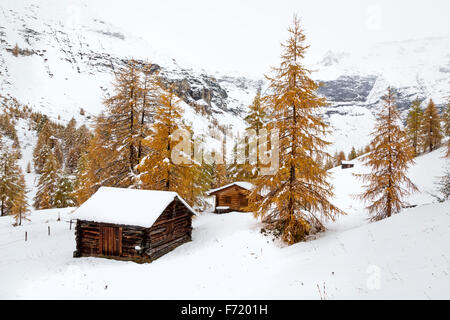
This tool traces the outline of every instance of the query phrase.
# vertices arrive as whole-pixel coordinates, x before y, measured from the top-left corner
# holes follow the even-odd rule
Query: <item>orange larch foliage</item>
[[[154,118],[154,122],[150,128],[150,135],[145,138],[142,143],[145,147],[149,149],[149,153],[144,157],[137,167],[139,172],[138,181],[138,188],[171,191],[177,191],[182,197],[185,192],[188,193],[188,190],[184,190],[185,183],[185,179],[189,179],[188,164],[177,164],[172,161],[172,151],[178,142],[173,140],[172,136],[176,130],[185,128],[182,122],[182,110],[179,104],[180,100],[174,93],[173,88],[169,87],[167,92],[162,93],[159,97]]]
[[[384,105],[381,111],[378,115],[377,123],[373,133],[372,132],[373,139],[370,144],[371,151],[362,158],[366,165],[372,169],[371,173],[365,174],[356,174],[366,183],[365,188],[365,192],[359,196],[363,201],[371,202],[367,208],[371,216],[371,221],[377,221],[383,219],[399,212],[404,204],[402,198],[417,189],[417,188],[406,175],[408,167],[413,164],[414,150],[409,144],[405,133],[400,126],[401,119],[395,104],[394,93],[389,87],[386,97],[383,97]]]
[[[326,104],[325,99],[317,96],[318,84],[310,78],[310,71],[303,66],[301,62],[308,47],[304,42],[305,37],[298,18],[294,17],[292,26],[288,30],[291,36],[286,43],[282,45],[283,51],[281,65],[273,69],[275,76],[266,78],[270,81],[269,94],[263,98],[263,102],[271,111],[271,124],[274,128],[279,130],[279,169],[272,175],[262,175],[255,180],[256,188],[252,191],[250,208],[267,223],[280,232],[283,240],[289,244],[304,240],[307,236],[324,230],[323,220],[333,220],[343,212],[330,202],[329,198],[333,196],[331,184],[327,180],[328,174],[324,167],[317,163],[316,158],[326,159],[329,155],[324,150],[329,143],[322,138],[328,131],[328,126],[322,119],[321,112]]]
[[[421,129],[423,150],[424,152],[428,149],[429,152],[433,151],[441,145],[441,141],[443,137],[442,132],[440,121],[441,121],[438,111],[432,99],[431,98],[428,104],[423,113],[423,117]]]

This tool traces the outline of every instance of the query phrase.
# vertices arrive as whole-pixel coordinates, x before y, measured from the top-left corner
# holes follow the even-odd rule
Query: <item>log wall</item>
[[[153,225],[147,232],[147,237],[149,238],[150,246],[146,252],[153,260],[172,250],[181,244],[191,240],[192,226],[192,214],[182,202],[177,199],[171,203]]]
[[[124,260],[133,260],[137,262],[147,262],[156,259],[180,245],[191,240],[192,226],[192,212],[180,201],[176,199],[167,207],[155,222],[151,228],[147,228],[135,226],[109,224],[84,221],[78,220],[76,226],[76,245],[77,249],[74,253],[74,257],[89,256],[107,257]],[[121,239],[114,239],[115,243],[121,243],[121,248],[113,254],[109,251],[107,256],[105,253],[105,233],[103,229],[112,227],[120,231]],[[117,231],[114,233],[108,232],[108,237],[112,234],[117,235]],[[135,250],[138,245],[142,250]]]
[[[249,191],[245,189],[239,187],[234,185],[228,188],[217,191],[214,194],[216,198],[216,207],[221,207],[226,206],[230,208],[229,212],[230,211],[245,211],[248,204],[248,199]]]

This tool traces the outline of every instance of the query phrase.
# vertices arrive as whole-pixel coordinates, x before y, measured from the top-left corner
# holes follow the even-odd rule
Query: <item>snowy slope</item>
[[[441,150],[419,157],[409,173],[421,191],[408,199],[409,203],[419,205],[378,223],[368,223],[364,205],[350,196],[361,192],[361,184],[351,174],[367,170],[356,160],[354,169],[343,170],[339,168],[332,169],[336,195],[335,202],[349,214],[328,225],[328,231],[315,240],[287,247],[260,233],[261,224],[249,214],[235,213],[225,215],[201,214],[194,220],[193,241],[183,245],[150,264],[143,264],[92,258],[71,258],[75,245],[74,235],[67,222],[72,209],[56,209],[33,212],[31,221],[20,227],[12,228],[10,217],[0,218],[0,250],[2,257],[0,264],[0,299],[34,298],[155,299],[176,298],[196,299],[233,298],[312,299],[367,298],[384,299],[408,298],[423,299],[450,299],[450,201],[438,203],[427,193],[436,193],[435,181],[447,165]],[[47,234],[47,225],[51,225],[51,236]],[[28,242],[24,241],[24,231],[28,232]],[[176,272],[182,264],[184,272]],[[55,221],[60,214],[62,221]]]

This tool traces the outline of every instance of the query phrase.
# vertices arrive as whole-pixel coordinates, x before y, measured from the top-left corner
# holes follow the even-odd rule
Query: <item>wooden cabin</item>
[[[247,211],[248,202],[248,198],[250,193],[254,186],[248,182],[235,182],[209,191],[208,190],[207,195],[216,197],[214,201],[215,207],[214,213],[226,213],[234,211],[239,211],[243,212]]]
[[[73,257],[84,257],[88,256],[110,258],[121,260],[131,260],[137,262],[149,262],[167,253],[182,244],[191,240],[192,225],[191,221],[195,211],[175,192],[141,190],[105,187],[101,187],[97,192],[74,212],[72,219],[77,219],[76,228],[76,250]]]
[[[354,164],[349,162],[341,162],[341,169],[346,169],[355,167],[354,166]]]

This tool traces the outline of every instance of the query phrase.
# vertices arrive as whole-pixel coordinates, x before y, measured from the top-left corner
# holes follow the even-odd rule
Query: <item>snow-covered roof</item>
[[[214,189],[209,190],[206,194],[209,195],[216,192],[230,187],[234,185],[238,186],[242,188],[250,191],[251,190],[255,187],[254,186],[252,183],[248,182],[241,181],[237,181],[221,187]]]
[[[176,197],[195,215],[195,211],[175,192],[150,190],[143,190],[119,188],[107,187],[102,187],[72,214],[72,219],[117,224],[139,226],[148,228],[151,227],[161,214]]]

